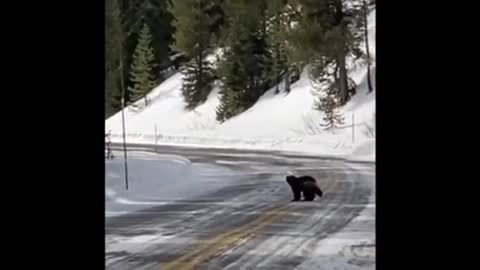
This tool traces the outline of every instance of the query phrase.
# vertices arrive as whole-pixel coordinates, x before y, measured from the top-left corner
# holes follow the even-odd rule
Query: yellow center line
[[[269,211],[264,214],[259,218],[247,224],[230,231],[221,234],[206,241],[202,242],[202,244],[193,251],[182,256],[160,267],[161,270],[194,270],[200,264],[226,251],[240,241],[251,238],[255,232],[270,224],[276,220],[288,214],[288,211],[283,211],[290,206],[286,205],[285,206],[279,207]]]

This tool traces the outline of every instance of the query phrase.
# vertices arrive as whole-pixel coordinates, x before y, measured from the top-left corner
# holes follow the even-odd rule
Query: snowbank
[[[138,110],[127,108],[125,112],[127,140],[130,143],[149,143],[232,148],[243,148],[277,150],[316,153],[316,154],[342,156],[365,160],[375,160],[375,91],[368,94],[366,79],[367,70],[365,64],[352,70],[351,75],[358,86],[357,93],[349,103],[342,108],[341,112],[345,118],[345,126],[338,129],[333,133],[324,131],[320,125],[324,114],[313,108],[315,99],[312,86],[306,74],[302,74],[300,80],[293,84],[289,94],[282,93],[275,95],[274,88],[265,93],[256,104],[246,111],[222,124],[217,122],[215,114],[219,96],[220,84],[216,83],[206,102],[192,111],[186,111],[181,91],[182,75],[178,73],[171,77],[156,88],[147,96],[150,102],[146,108]],[[106,131],[111,130],[113,142],[120,142],[122,137],[121,111],[106,120]],[[372,81],[375,87],[375,10],[369,16],[369,38],[370,51],[373,61],[371,69]]]

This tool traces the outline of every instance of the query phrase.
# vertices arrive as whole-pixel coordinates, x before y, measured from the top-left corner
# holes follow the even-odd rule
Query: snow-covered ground
[[[218,96],[220,88],[218,81],[206,102],[192,111],[185,111],[183,98],[181,94],[182,75],[178,72],[153,90],[148,96],[150,103],[146,108],[136,111],[132,108],[127,108],[125,112],[126,121],[127,143],[150,143],[235,148],[265,149],[315,153],[325,155],[337,155],[356,159],[375,160],[375,91],[368,94],[366,79],[366,64],[351,70],[351,76],[358,85],[357,93],[349,103],[342,108],[341,112],[345,118],[345,126],[332,133],[324,131],[321,126],[323,113],[313,108],[315,98],[312,92],[313,88],[305,72],[301,76],[300,80],[293,84],[289,94],[282,93],[275,95],[273,89],[265,93],[253,107],[221,124],[216,121],[215,112],[219,103]],[[122,141],[121,111],[106,120],[106,130],[112,132],[112,142]],[[373,62],[371,68],[373,85],[375,86],[375,10],[369,15],[369,38],[370,52]],[[354,128],[352,128],[352,118],[354,118]]]
[[[229,172],[227,168],[205,164],[193,164],[186,157],[171,155],[164,155],[145,152],[129,152],[128,160],[129,190],[125,190],[124,165],[123,157],[106,160],[106,188],[105,192],[106,208],[106,216],[109,217],[123,214],[165,204],[170,201],[186,199],[221,187],[228,184],[230,178],[223,179],[222,175]],[[121,153],[114,152],[115,156],[120,157]]]

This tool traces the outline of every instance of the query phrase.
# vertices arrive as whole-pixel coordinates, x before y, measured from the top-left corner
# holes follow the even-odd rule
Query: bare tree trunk
[[[336,18],[336,22],[341,28],[341,35],[340,39],[341,44],[339,44],[340,50],[337,56],[337,63],[339,70],[339,91],[340,105],[344,105],[348,99],[348,79],[346,65],[346,59],[345,28],[343,20],[344,16],[342,8],[342,0],[335,0],[336,11],[335,18]]]
[[[279,58],[280,60],[279,51],[279,45],[277,42],[275,45],[276,60],[275,58],[276,64],[275,69],[276,67],[275,74],[276,78],[275,79],[276,88],[275,90],[275,94],[277,94],[281,91],[279,91],[280,77],[281,70],[279,68]]]
[[[126,100],[125,98],[126,94],[123,75],[123,51],[121,51],[119,67],[120,69],[121,82],[122,96],[121,103],[122,121],[122,125],[123,145],[124,159],[125,181],[125,185],[127,191],[128,189],[129,184],[128,177],[128,169],[127,156],[126,141],[125,120],[125,106]]]
[[[278,94],[280,92],[279,87],[280,79],[279,81],[279,76],[277,75],[275,80],[276,86],[275,90],[275,94]]]
[[[367,82],[369,91],[367,92],[371,93],[373,91],[372,82],[371,84],[370,65],[371,65],[370,60],[369,48],[368,37],[368,23],[367,19],[368,11],[368,6],[366,0],[363,0],[364,8],[364,21],[365,33],[364,31],[365,37],[366,47],[367,67]]]
[[[285,92],[289,93],[290,91],[290,77],[291,73],[290,71],[290,67],[288,67],[284,77],[285,79]]]
[[[342,52],[338,57],[337,62],[338,60],[339,72],[339,89],[340,105],[344,105],[347,102],[348,98],[348,80],[346,66],[346,57],[344,52]]]
[[[202,99],[203,97],[203,89],[202,85],[203,79],[204,74],[203,73],[202,52],[201,49],[198,55],[197,61],[199,73],[197,84],[198,88],[197,90],[201,95]]]

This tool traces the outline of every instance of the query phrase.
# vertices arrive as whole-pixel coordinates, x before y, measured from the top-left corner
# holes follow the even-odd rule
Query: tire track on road
[[[273,224],[263,229],[269,233],[259,232],[256,238],[251,239],[248,244],[243,246],[240,250],[203,266],[201,269],[238,269],[241,265],[242,269],[273,269],[292,269],[303,261],[303,258],[308,256],[318,242],[344,227],[362,211],[368,201],[363,198],[368,198],[369,192],[360,183],[348,178],[347,172],[339,172],[334,176],[327,177],[328,183],[328,198],[323,198],[318,202],[308,202],[296,203],[289,208],[291,213],[305,213],[300,220],[297,215],[288,215],[277,224]],[[344,204],[356,204],[360,207],[343,207]],[[305,172],[318,177],[319,172]],[[272,251],[271,254],[265,254],[261,250]],[[348,189],[345,192],[345,182]]]
[[[167,232],[169,236],[174,236],[178,241],[174,243],[147,246],[137,250],[132,254],[122,253],[123,257],[108,265],[108,269],[128,269],[140,267],[151,259],[148,254],[158,254],[156,263],[169,261],[191,250],[195,250],[215,235],[222,234],[250,222],[279,205],[278,200],[284,197],[279,191],[278,183],[270,181],[259,181],[251,182],[247,181],[246,183],[225,188],[205,197],[214,199],[218,193],[228,197],[229,202],[238,201],[243,202],[232,207],[225,205],[216,205],[208,207],[204,210],[204,214],[194,217],[189,216],[190,212],[205,207],[205,203],[198,206],[185,204],[179,205],[172,204],[160,206],[147,210],[151,213],[174,210],[178,212],[185,210],[184,214],[174,218],[159,214],[144,214],[144,220],[137,218],[134,224],[130,223],[132,216],[138,216],[138,214],[132,214],[121,217],[113,217],[111,223],[123,229],[120,230],[107,226],[106,235],[113,235],[128,236],[145,234],[146,230]],[[269,200],[258,201],[262,196]],[[271,193],[280,193],[271,197]],[[119,224],[118,220],[127,222]],[[207,201],[199,197],[199,201]],[[268,196],[262,195],[267,192]]]
[[[150,241],[141,243],[134,249],[128,248],[129,253],[113,247],[118,243],[109,242],[106,256],[111,263],[107,263],[107,269],[181,269],[293,269],[311,255],[311,249],[315,248],[319,241],[340,230],[352,221],[366,205],[363,200],[371,192],[366,186],[350,178],[343,161],[335,160],[308,158],[301,160],[292,160],[266,159],[263,155],[253,159],[255,166],[262,162],[266,165],[255,175],[251,174],[257,170],[240,164],[234,166],[236,174],[245,176],[241,182],[189,200],[166,202],[167,204],[120,216],[108,218],[106,222],[106,234],[110,239],[119,236],[130,237],[141,236],[147,234],[172,237],[165,241]],[[309,174],[317,178],[326,195],[320,201],[310,202],[289,203],[291,196],[291,192],[278,171],[285,171],[295,167],[296,173]],[[215,154],[208,154],[201,158],[202,162],[215,161]],[[201,157],[202,153],[198,151],[194,155]]]

